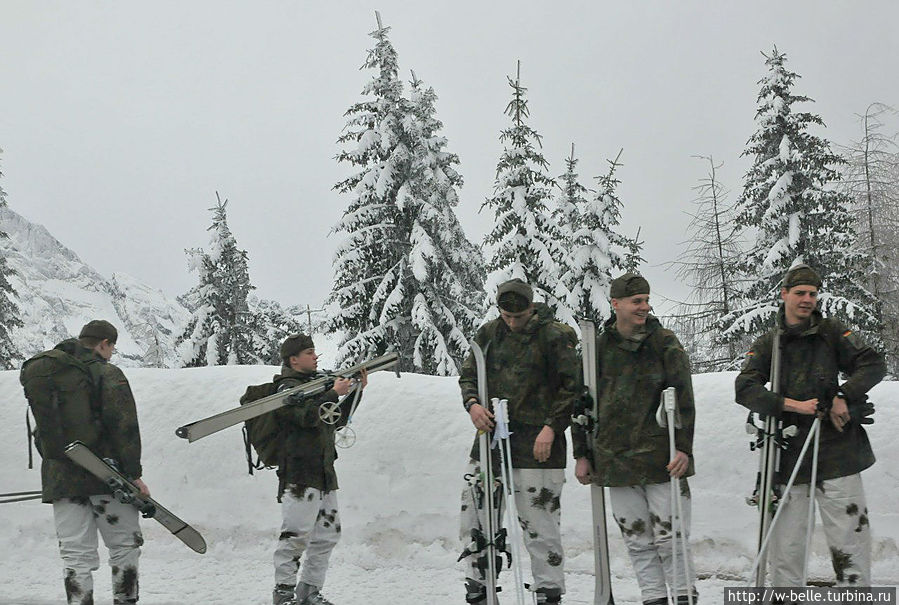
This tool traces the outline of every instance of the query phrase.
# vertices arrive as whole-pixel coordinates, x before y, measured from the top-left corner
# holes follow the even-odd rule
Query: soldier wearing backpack
[[[281,504],[282,518],[281,534],[274,553],[275,583],[273,605],[334,605],[322,596],[321,589],[324,584],[329,558],[340,537],[340,522],[336,492],[338,486],[334,463],[337,456],[335,445],[335,429],[347,422],[349,406],[342,406],[342,418],[334,425],[325,424],[319,416],[319,406],[325,402],[335,402],[350,391],[353,382],[348,379],[336,378],[332,388],[321,395],[283,407],[273,412],[281,428],[282,445],[278,467],[278,500]],[[288,336],[280,348],[283,366],[280,374],[273,378],[278,393],[320,377],[317,371],[317,356],[312,339],[303,333]],[[367,385],[367,374],[362,371],[360,388]],[[299,585],[297,579],[303,555]]]
[[[108,362],[115,349],[118,330],[106,320],[92,320],[83,327],[78,338],[61,342],[54,349],[40,353],[23,364],[20,379],[36,422],[35,441],[41,456],[42,501],[52,505],[61,558],[64,564],[64,584],[68,605],[93,605],[92,572],[99,568],[98,531],[109,551],[115,605],[138,602],[138,560],[143,539],[140,531],[137,508],[114,499],[106,485],[64,455],[63,450],[71,441],[80,440],[99,456],[113,459],[120,470],[147,496],[150,492],[141,479],[141,442],[134,399],[128,382],[121,370]]]
[[[688,576],[685,581],[684,560],[678,556],[678,570],[673,570],[671,523],[673,502],[670,497],[670,477],[679,478],[684,515],[678,538],[680,556],[680,539],[689,540],[690,500],[687,478],[693,474],[692,442],[695,413],[689,360],[675,334],[663,327],[650,311],[648,282],[641,275],[626,273],[611,282],[610,296],[613,312],[596,341],[598,417],[592,460],[587,445],[588,435],[582,427],[572,426],[576,477],[580,483],[608,486],[613,514],[628,550],[645,605],[665,605],[669,587],[678,604],[690,602],[688,591],[695,593],[692,559],[688,552]],[[675,386],[681,427],[675,431],[676,456],[670,459],[668,431],[657,423],[655,415],[662,391]]]
[[[577,336],[572,328],[555,320],[552,310],[543,303],[533,303],[533,289],[519,278],[499,284],[496,301],[501,316],[481,326],[473,339],[485,350],[488,397],[507,399],[511,437],[510,442],[517,510],[530,560],[536,599],[539,604],[560,603],[564,590],[564,560],[560,532],[560,497],[564,479],[567,443],[564,432],[569,425],[574,401],[581,392],[581,362],[576,350]],[[459,380],[463,406],[478,431],[491,431],[495,426],[489,402],[479,401],[476,362],[470,353],[463,363]],[[479,552],[466,556],[466,603],[486,604],[486,570],[478,564]],[[480,527],[478,507],[470,486],[466,485],[462,492],[461,540],[470,541],[471,529]],[[471,451],[467,476],[479,474],[477,437]]]

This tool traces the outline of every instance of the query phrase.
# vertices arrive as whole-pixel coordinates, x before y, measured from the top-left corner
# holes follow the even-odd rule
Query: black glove
[[[874,423],[874,419],[871,417],[875,411],[874,405],[865,394],[859,402],[847,402],[850,415],[850,421],[855,421],[862,425]]]

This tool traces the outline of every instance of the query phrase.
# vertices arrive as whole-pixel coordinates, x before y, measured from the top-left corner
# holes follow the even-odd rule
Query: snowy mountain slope
[[[115,274],[109,279],[103,277],[55,238],[42,226],[32,223],[8,208],[0,208],[0,230],[7,232],[10,239],[0,241],[0,248],[18,274],[11,281],[18,294],[17,300],[24,326],[14,332],[14,339],[21,353],[26,357],[53,346],[60,341],[78,333],[82,325],[91,319],[104,318],[116,325],[119,330],[118,348],[122,366],[171,365],[174,361],[174,342],[178,332],[187,321],[188,313],[178,302],[124,274]]]
[[[380,373],[374,375],[353,424],[359,440],[338,459],[343,537],[332,558],[326,595],[340,605],[441,605],[461,602],[462,569],[454,563],[460,549],[457,526],[460,484],[473,431],[460,405],[455,379]],[[271,471],[247,475],[239,426],[190,444],[174,436],[175,427],[234,406],[246,385],[268,379],[277,369],[260,365],[173,370],[137,369],[127,370],[138,402],[144,447],[145,478],[155,497],[201,531],[210,545],[205,556],[195,555],[151,521],[142,522],[147,541],[142,560],[142,604],[155,605],[195,603],[257,605],[269,604],[272,580],[271,553],[278,532],[279,514],[275,498],[276,477]],[[755,514],[743,501],[754,481],[758,458],[748,448],[743,409],[732,403],[733,373],[695,375],[698,415],[695,449],[698,474],[693,480],[693,540],[704,603],[721,602],[722,586],[737,585],[749,566],[755,538]],[[14,555],[0,559],[0,605],[61,602],[62,584],[49,506],[33,503],[3,505],[0,544],[11,545]],[[894,503],[899,480],[899,441],[893,437],[899,421],[899,383],[884,383],[872,392],[878,410],[869,432],[879,462],[864,475],[875,540],[873,574],[877,585],[899,584],[899,514]],[[592,552],[588,490],[576,483],[570,463],[562,503],[568,594],[565,603],[592,603]],[[24,402],[15,372],[1,372],[0,383],[0,492],[38,488],[39,472],[24,470],[27,461],[23,415]],[[639,595],[620,537],[612,530],[611,548],[616,603],[639,603]],[[814,541],[810,575],[819,580],[831,579],[829,555],[819,528]],[[103,568],[96,575],[98,605],[110,603],[108,572]],[[509,592],[510,573],[502,574]]]

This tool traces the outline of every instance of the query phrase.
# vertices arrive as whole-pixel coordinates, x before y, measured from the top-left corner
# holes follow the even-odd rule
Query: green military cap
[[[288,336],[282,344],[280,348],[280,356],[285,362],[290,357],[298,354],[304,350],[311,348],[315,346],[310,336],[302,333],[296,333]]]
[[[819,288],[823,285],[819,274],[807,264],[799,264],[790,268],[784,276],[783,281],[783,288],[788,290],[793,287],[801,285],[810,285]]]
[[[530,306],[533,301],[533,291],[530,285],[520,279],[516,278],[500,284],[497,290],[497,303],[500,308],[508,312],[517,313],[525,310]]]
[[[117,329],[109,322],[105,320],[92,320],[83,326],[78,338],[95,338],[101,340],[107,340],[114,345],[117,340]]]
[[[620,299],[640,294],[650,294],[650,287],[648,281],[639,274],[628,272],[612,281],[610,288],[610,298]]]

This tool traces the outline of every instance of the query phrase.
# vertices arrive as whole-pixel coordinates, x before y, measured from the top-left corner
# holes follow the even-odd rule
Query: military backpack
[[[244,444],[248,466],[249,474],[253,474],[254,470],[277,467],[281,462],[283,443],[280,433],[281,427],[274,413],[270,412],[245,421],[243,429]],[[240,404],[245,405],[277,393],[277,385],[273,382],[248,386],[245,393],[240,399]],[[253,460],[253,449],[257,455],[256,461]]]
[[[72,442],[78,440],[93,448],[100,441],[102,434],[100,399],[102,360],[98,358],[83,360],[76,357],[70,347],[62,346],[39,354],[24,362],[19,378],[37,427],[32,431],[26,410],[26,421],[29,437],[29,468],[31,468],[31,451],[30,446],[32,437],[41,456],[48,459],[67,459],[64,453],[65,447]]]

